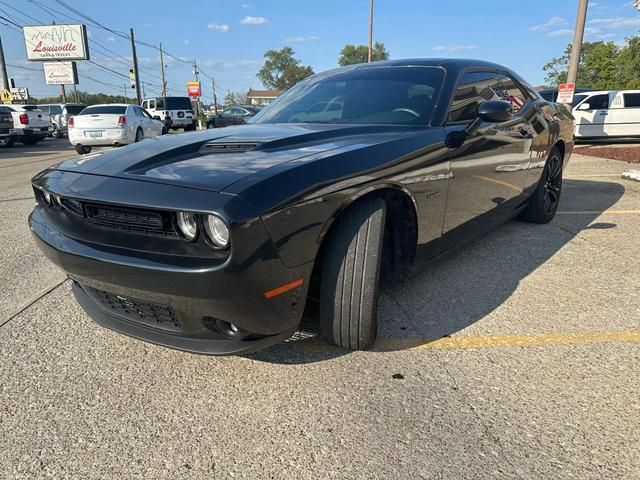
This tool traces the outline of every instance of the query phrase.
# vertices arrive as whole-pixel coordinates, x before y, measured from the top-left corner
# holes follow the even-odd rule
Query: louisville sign
[[[200,82],[196,81],[190,81],[192,82],[187,82],[187,88],[188,96],[193,97],[200,97],[201,95],[201,86]]]
[[[41,25],[39,26],[27,26],[23,27],[23,32],[28,60],[35,61],[66,60],[89,60],[89,54],[86,30],[85,25]]]
[[[74,85],[78,83],[77,71],[75,62],[43,62],[44,71],[46,84],[51,85]]]

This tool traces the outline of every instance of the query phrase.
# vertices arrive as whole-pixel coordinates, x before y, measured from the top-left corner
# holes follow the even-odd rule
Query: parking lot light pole
[[[571,55],[566,83],[576,83],[584,34],[588,5],[588,0],[579,0],[577,16],[572,45]]]

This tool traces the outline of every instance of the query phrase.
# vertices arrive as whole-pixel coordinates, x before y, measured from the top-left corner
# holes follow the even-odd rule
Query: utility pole
[[[200,97],[196,97],[196,110],[197,124],[199,128],[201,128],[200,121]],[[198,61],[194,60],[193,67],[193,73],[197,82],[199,83],[199,71],[197,66],[197,62]]]
[[[5,62],[4,53],[2,45],[1,36],[0,38],[0,70],[2,71],[3,89],[9,90],[10,86]]]
[[[135,80],[135,86],[137,102],[138,106],[142,104],[142,100],[140,86],[140,82],[136,49],[134,37],[134,33],[133,28],[130,28],[130,34],[132,53],[133,65]]]
[[[217,100],[215,88],[215,82],[213,76],[211,80],[212,82],[213,98],[214,108],[214,112],[216,116],[218,115]]]
[[[62,103],[66,103],[67,101],[65,87],[64,83],[60,85],[61,99]]]
[[[166,84],[164,67],[163,56],[162,44],[160,42],[159,46],[160,56],[161,80],[162,92],[161,92],[163,97],[167,96],[166,95]]]
[[[123,84],[125,103],[128,103],[127,88],[127,87],[126,83]]]
[[[371,63],[372,61],[372,50],[373,46],[372,42],[373,38],[373,0],[370,0],[370,5],[369,32],[368,54],[368,62]]]
[[[567,79],[566,83],[576,83],[584,34],[588,5],[588,0],[579,0],[577,16],[572,45],[572,48]]]

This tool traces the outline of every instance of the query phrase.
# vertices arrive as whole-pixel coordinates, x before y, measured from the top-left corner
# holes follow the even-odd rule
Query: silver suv
[[[68,103],[64,104],[60,103],[61,104],[51,104],[39,105],[39,108],[49,114],[52,126],[51,135],[56,138],[60,138],[68,133],[68,121],[69,117],[80,113],[87,106],[83,104],[73,103]]]

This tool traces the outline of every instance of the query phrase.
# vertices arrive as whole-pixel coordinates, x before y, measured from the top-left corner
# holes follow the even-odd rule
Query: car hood
[[[284,124],[250,124],[176,135],[167,135],[125,147],[74,158],[61,163],[54,168],[64,171],[182,185],[214,191],[220,191],[248,175],[252,175],[259,171],[308,156],[355,144],[371,145],[402,134],[406,127],[383,126]]]

